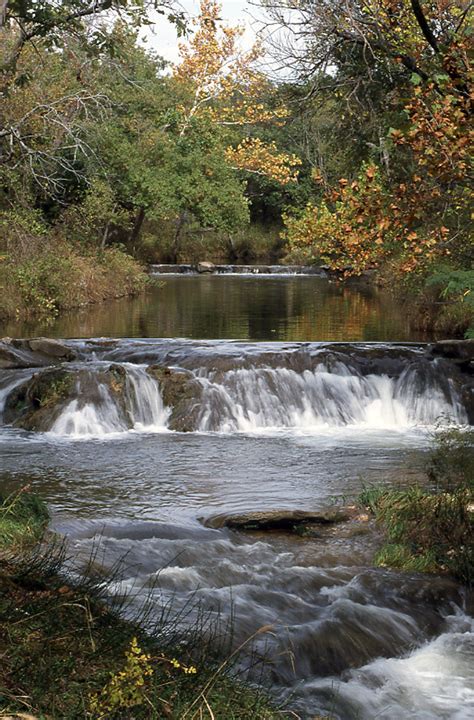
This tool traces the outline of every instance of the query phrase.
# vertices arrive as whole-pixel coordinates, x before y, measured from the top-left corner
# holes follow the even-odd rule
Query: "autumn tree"
[[[324,25],[328,33],[324,49],[315,38],[313,61],[322,62],[323,58],[335,57],[338,64],[334,79],[336,87],[343,66],[343,79],[350,75],[349,61],[342,51],[351,49],[358,54],[362,46],[366,55],[363,66],[358,61],[353,79],[360,78],[361,67],[367,78],[382,67],[391,72],[398,82],[388,85],[387,97],[391,113],[382,120],[386,126],[384,144],[388,162],[369,163],[352,177],[343,177],[333,187],[325,185],[324,170],[315,169],[315,179],[325,191],[325,200],[309,206],[301,216],[288,217],[288,236],[292,251],[322,258],[333,268],[357,274],[371,268],[395,263],[398,273],[425,276],[437,262],[469,263],[469,205],[472,200],[471,182],[472,133],[471,106],[472,71],[469,62],[468,4],[456,2],[407,2],[387,0],[363,2],[307,7],[316,23]],[[346,105],[350,108],[352,99],[349,92]]]
[[[236,168],[275,177],[278,182],[286,183],[296,180],[300,160],[295,156],[279,152],[273,143],[266,145],[256,134],[261,127],[270,124],[281,124],[289,113],[282,103],[272,106],[263,100],[270,87],[268,79],[257,67],[262,55],[262,47],[257,42],[249,51],[241,50],[240,43],[243,33],[243,27],[227,27],[220,19],[221,6],[214,0],[202,0],[196,31],[187,45],[183,43],[180,47],[181,59],[175,70],[175,78],[183,87],[187,96],[185,102],[178,108],[182,115],[181,134],[185,133],[193,118],[207,118],[217,127],[227,131],[227,138],[238,137],[240,142],[232,148],[228,148],[227,158]]]

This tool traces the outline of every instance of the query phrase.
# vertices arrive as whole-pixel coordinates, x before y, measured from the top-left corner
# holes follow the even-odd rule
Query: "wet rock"
[[[87,403],[97,407],[106,404],[105,388],[108,396],[112,396],[119,416],[126,427],[132,427],[132,422],[126,407],[126,370],[118,365],[112,365],[104,370],[72,369],[67,367],[49,368],[37,373],[20,385],[14,388],[7,398],[4,410],[4,423],[28,430],[40,432],[48,432],[70,401],[77,400],[79,410]]]
[[[14,339],[6,337],[0,340],[0,369],[30,368],[46,366],[57,363],[76,359],[76,354],[71,348],[59,341],[45,338],[25,339]]]
[[[200,405],[203,388],[190,372],[161,366],[155,365],[148,367],[147,372],[158,381],[164,405],[172,409],[167,426],[172,430],[180,432],[192,432],[196,429],[200,412]]]
[[[284,510],[275,510],[251,512],[240,515],[219,515],[208,518],[202,522],[205,526],[217,529],[224,527],[240,530],[251,531],[257,531],[278,530],[303,535],[314,536],[313,532],[317,532],[317,526],[330,525],[351,520],[354,516],[355,509],[349,508],[332,508],[320,511]]]
[[[4,422],[29,430],[47,431],[59,415],[66,403],[70,401],[74,387],[74,374],[63,368],[52,368],[34,375],[29,380],[16,387],[7,398],[4,410]]]
[[[474,339],[466,339],[464,340],[445,340],[436,342],[428,347],[428,353],[436,357],[442,357],[450,360],[456,364],[463,371],[467,371],[474,375]]]
[[[214,263],[206,261],[202,261],[197,264],[197,272],[200,273],[212,273],[215,271],[215,267]]]
[[[29,340],[28,342],[29,348],[33,351],[49,357],[61,359],[61,361],[67,360],[68,361],[75,359],[75,353],[67,346],[56,340],[42,337]]]

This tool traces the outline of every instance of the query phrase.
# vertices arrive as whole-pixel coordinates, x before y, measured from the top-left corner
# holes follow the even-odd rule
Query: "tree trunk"
[[[231,263],[236,261],[237,257],[237,253],[235,247],[234,241],[230,233],[227,234],[228,248],[228,259]]]
[[[4,26],[6,22],[7,8],[8,4],[8,0],[0,0],[0,28]]]
[[[186,210],[179,215],[177,222],[176,230],[172,246],[171,253],[171,259],[174,264],[178,262],[182,232],[186,222],[187,216]]]
[[[145,209],[142,207],[140,207],[137,214],[135,218],[134,225],[130,234],[129,239],[132,249],[135,249],[135,244],[139,238],[141,229],[145,218]]]
[[[108,222],[107,221],[102,238],[101,245],[101,250],[104,250],[106,246],[109,235],[110,227],[110,223]]]

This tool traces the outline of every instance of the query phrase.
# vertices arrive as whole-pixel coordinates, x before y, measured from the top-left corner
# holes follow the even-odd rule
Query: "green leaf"
[[[412,73],[410,80],[411,83],[416,86],[420,85],[422,81],[422,79],[420,75],[416,73]]]

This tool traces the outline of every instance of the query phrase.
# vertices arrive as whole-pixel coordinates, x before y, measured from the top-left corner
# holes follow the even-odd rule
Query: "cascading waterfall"
[[[50,430],[51,434],[77,437],[100,436],[123,432],[132,429],[143,431],[165,431],[169,410],[164,407],[157,383],[146,372],[145,368],[127,364],[125,368],[126,372],[126,385],[122,400],[115,398],[107,384],[96,381],[93,398],[82,395],[83,389],[81,381],[77,381],[76,390],[78,397],[67,405],[53,424]]]
[[[369,366],[363,354],[345,355],[339,351],[304,353],[298,347],[296,352],[266,357],[259,354],[230,357],[207,354],[195,357],[191,346],[178,358],[178,366],[168,366],[169,358],[150,371],[142,359],[139,364],[123,360],[112,362],[95,358],[78,362],[70,372],[75,373],[75,386],[64,405],[51,414],[51,425],[46,428],[55,435],[77,437],[110,435],[131,430],[142,432],[161,432],[169,428],[221,433],[285,430],[315,433],[326,429],[346,427],[354,429],[393,430],[452,423],[463,425],[469,420],[462,398],[456,368],[427,361],[415,352],[403,356],[385,353]],[[7,379],[6,388],[0,391],[0,404],[19,381]],[[159,383],[165,383],[162,389],[170,407],[165,407]],[[177,413],[183,424],[175,423]],[[153,365],[153,356],[147,361]]]
[[[386,375],[362,375],[338,361],[330,370],[323,364],[301,373],[285,368],[259,368],[230,370],[222,375],[210,374],[199,379],[204,386],[203,405],[199,427],[203,431],[255,431],[266,428],[294,428],[305,429],[338,426],[356,426],[376,428],[403,428],[416,425],[432,425],[441,420],[462,424],[466,422],[466,414],[453,387],[447,382],[443,388],[436,376],[427,377],[414,368],[407,368],[397,380]]]

